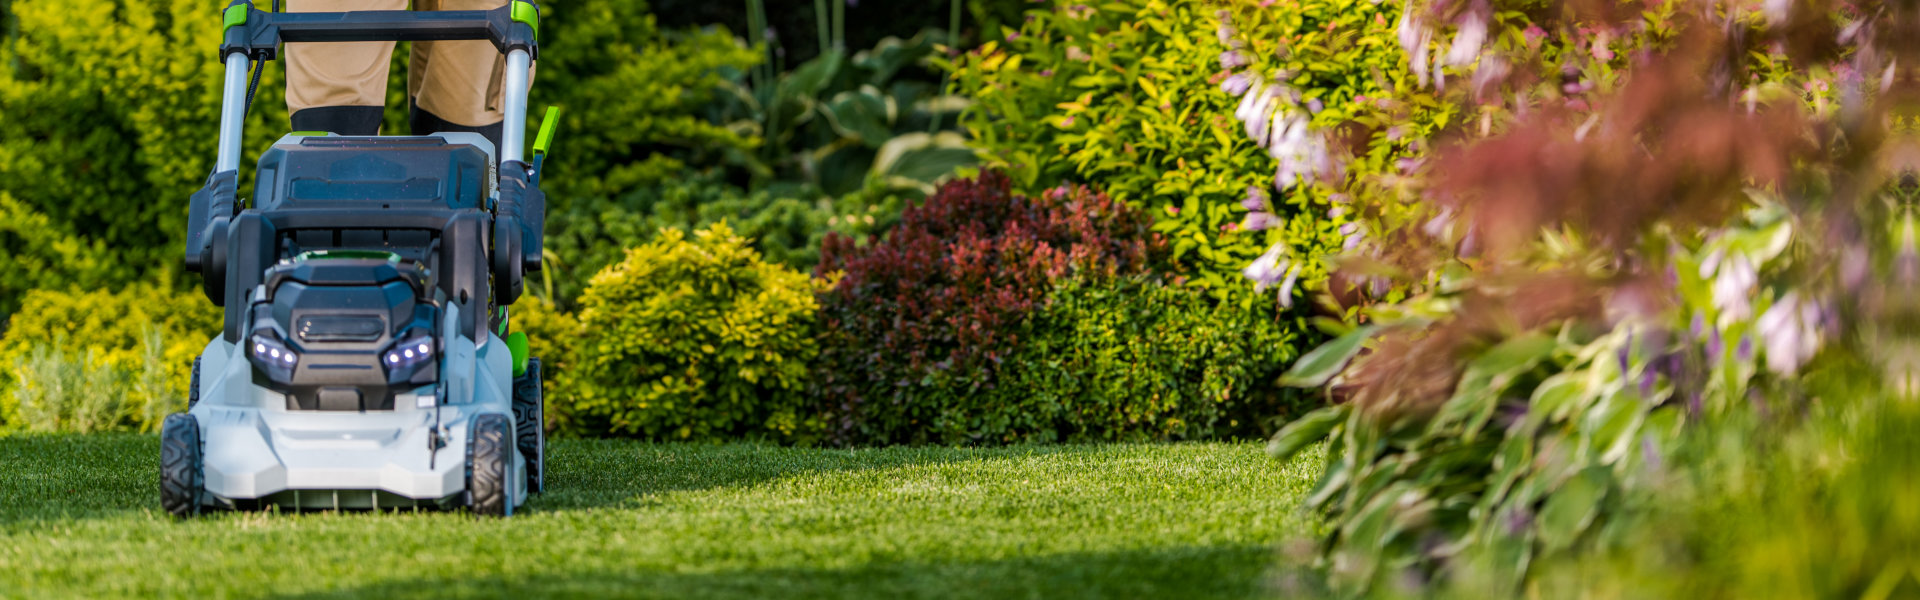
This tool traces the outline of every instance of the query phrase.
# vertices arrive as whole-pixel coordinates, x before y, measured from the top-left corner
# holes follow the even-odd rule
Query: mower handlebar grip
[[[234,0],[223,13],[224,31],[220,55],[222,59],[234,53],[244,53],[252,60],[274,60],[282,43],[392,41],[490,40],[503,55],[519,48],[537,57],[538,7],[528,0],[510,0],[505,6],[490,10],[444,11],[381,11],[282,13],[260,11],[248,0]]]

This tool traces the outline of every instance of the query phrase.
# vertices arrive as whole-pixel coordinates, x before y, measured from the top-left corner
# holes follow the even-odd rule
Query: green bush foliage
[[[0,424],[10,428],[44,429],[50,425],[34,416],[54,415],[59,427],[131,427],[147,431],[157,427],[166,413],[184,409],[193,360],[220,328],[219,311],[196,294],[176,294],[163,288],[139,287],[119,291],[61,292],[40,289],[27,293],[0,345],[0,369],[6,369],[0,385],[10,392],[0,397]],[[114,386],[111,404],[102,404],[92,390],[105,381]]]
[[[176,272],[185,219],[184,199],[204,182],[213,161],[221,65],[210,51],[218,40],[219,18],[206,4],[190,1],[74,3],[18,0],[9,5],[19,33],[0,49],[0,115],[0,187],[12,200],[0,200],[0,258],[12,264],[45,265],[50,268],[0,274],[0,313],[13,311],[26,289],[160,279],[145,264]],[[284,105],[278,105],[278,74],[263,78],[261,99],[250,117],[249,147],[260,147],[287,129]],[[21,228],[14,218],[37,224]]]
[[[763,261],[744,239],[722,223],[696,232],[690,237],[669,229],[653,242],[627,251],[627,258],[597,274],[581,299],[576,344],[562,354],[571,362],[556,377],[565,394],[555,400],[577,433],[600,433],[666,440],[716,440],[748,438],[806,442],[818,431],[820,421],[800,412],[808,362],[813,358],[814,284],[806,275]]]
[[[992,399],[978,402],[981,422],[998,423],[1025,441],[1161,441],[1265,436],[1305,409],[1304,396],[1272,385],[1290,360],[1293,342],[1272,302],[1254,302],[1250,311],[1239,303],[1220,303],[1200,289],[1166,284],[1144,277],[1064,281],[1049,294],[1045,307],[1032,315],[1027,336],[1006,362],[1008,373],[1001,386],[979,393]]]
[[[1216,88],[1224,76],[1218,58],[1228,48],[1218,36],[1214,8],[1204,3],[1139,0],[1092,5],[1063,0],[1029,11],[1019,30],[954,60],[954,88],[974,103],[963,119],[988,164],[1008,171],[1023,194],[1063,181],[1094,183],[1118,200],[1149,210],[1172,245],[1174,255],[1200,285],[1222,290],[1248,285],[1238,273],[1275,243],[1287,244],[1293,256],[1317,256],[1339,246],[1338,221],[1325,218],[1326,195],[1302,192],[1279,199],[1277,213],[1285,223],[1260,230],[1240,228],[1249,189],[1271,189],[1275,160],[1243,135],[1233,116],[1240,100]],[[1309,68],[1341,69],[1338,74],[1302,74],[1302,86],[1330,102],[1365,94],[1374,84],[1368,70],[1393,66],[1392,30],[1383,28],[1344,42],[1350,48],[1344,55],[1324,57]],[[1364,21],[1380,13],[1391,19],[1394,3],[1369,4],[1311,0],[1277,13],[1310,15],[1272,24],[1272,35],[1314,34],[1321,18]],[[1324,278],[1324,269],[1316,268],[1301,278],[1311,288]]]
[[[573,198],[621,196],[635,189],[675,177],[689,164],[711,164],[732,153],[749,151],[760,143],[753,135],[709,121],[705,114],[728,75],[743,71],[758,62],[758,55],[722,30],[687,31],[662,29],[645,3],[625,0],[557,0],[542,3],[542,53],[530,100],[531,107],[562,106],[562,125],[555,144],[552,177],[542,182],[557,209]],[[562,230],[572,223],[556,219],[549,227]]]

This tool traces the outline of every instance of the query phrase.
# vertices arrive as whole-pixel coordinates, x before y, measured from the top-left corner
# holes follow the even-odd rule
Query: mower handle
[[[281,13],[260,11],[248,0],[236,0],[223,11],[224,33],[220,52],[223,59],[234,53],[246,53],[250,60],[274,60],[281,43],[332,42],[490,40],[502,55],[520,48],[537,57],[538,9],[528,0],[513,0],[496,9],[455,11],[374,11]]]
[[[239,168],[250,62],[275,60],[280,43],[404,41],[488,40],[506,56],[504,121],[499,160],[524,162],[526,102],[530,64],[537,55],[538,8],[529,0],[512,0],[500,8],[481,11],[369,11],[325,13],[280,13],[260,11],[248,0],[235,0],[223,11],[223,40],[219,51],[226,68],[216,173]]]

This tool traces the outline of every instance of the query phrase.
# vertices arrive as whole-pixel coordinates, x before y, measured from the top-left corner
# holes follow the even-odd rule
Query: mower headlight
[[[248,340],[250,361],[273,378],[283,380],[288,378],[299,361],[298,353],[291,349],[274,336],[269,334],[255,334]]]
[[[403,339],[389,347],[382,355],[382,360],[389,372],[393,372],[412,368],[432,360],[435,354],[434,341],[430,336],[417,334]]]

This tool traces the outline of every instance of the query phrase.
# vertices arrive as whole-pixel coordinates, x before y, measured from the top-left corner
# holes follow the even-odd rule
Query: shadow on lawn
[[[532,498],[524,510],[539,512],[622,507],[645,503],[653,496],[682,491],[755,486],[790,477],[836,472],[897,468],[1046,455],[1095,455],[1112,448],[1104,446],[1052,446],[974,449],[956,448],[890,448],[855,450],[825,450],[746,445],[706,446],[686,444],[652,444],[618,440],[562,440],[550,445],[549,493]],[[120,516],[142,511],[158,511],[158,438],[152,435],[98,434],[94,435],[27,435],[0,437],[0,528],[33,527],[34,522]]]
[[[1155,548],[1118,552],[1045,555],[980,562],[879,562],[846,569],[777,568],[695,573],[649,570],[540,573],[521,577],[492,577],[469,579],[426,579],[379,583],[319,594],[278,597],[299,599],[366,598],[768,598],[1237,598],[1309,595],[1318,591],[1310,585],[1300,589],[1276,588],[1268,575],[1276,559],[1272,547],[1265,546]]]

